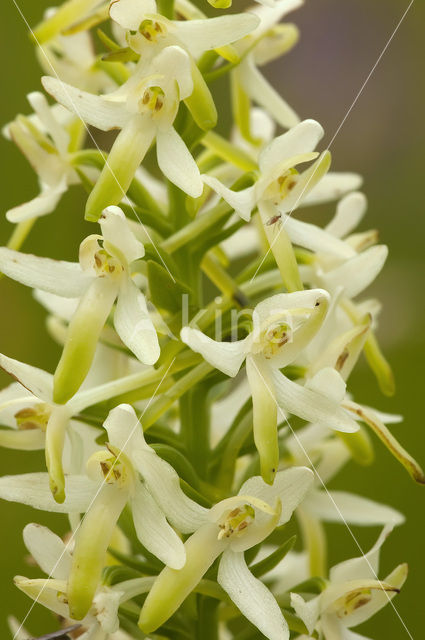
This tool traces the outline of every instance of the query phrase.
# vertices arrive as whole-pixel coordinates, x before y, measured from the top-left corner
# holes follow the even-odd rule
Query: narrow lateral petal
[[[0,364],[1,368],[11,375],[35,396],[40,399],[49,403],[52,401],[53,386],[53,376],[45,371],[27,364],[0,354]]]
[[[198,330],[190,327],[184,327],[181,331],[180,337],[182,341],[190,347],[194,351],[201,354],[207,362],[227,375],[234,377],[238,372],[246,356],[246,351],[247,339],[234,342],[218,342],[210,338]]]
[[[253,186],[237,192],[230,189],[224,185],[216,178],[203,174],[202,177],[203,181],[229,204],[242,219],[249,221],[252,210],[256,207],[255,192],[255,187]]]
[[[65,181],[63,181],[57,186],[43,189],[40,194],[31,200],[15,207],[6,212],[6,217],[9,222],[16,223],[46,215],[54,211],[62,195],[67,189],[67,185]]]
[[[315,252],[322,253],[327,253],[343,259],[347,259],[355,256],[356,252],[349,244],[335,237],[328,232],[315,225],[298,220],[283,213],[281,220],[292,242],[297,245]]]
[[[362,219],[367,210],[367,200],[365,195],[360,192],[354,192],[348,194],[338,203],[335,216],[326,227],[326,231],[338,238],[345,237],[355,229]]]
[[[375,526],[389,524],[398,525],[403,523],[405,519],[401,513],[390,507],[376,502],[364,497],[342,491],[313,491],[306,498],[303,505],[315,518],[329,522],[344,522],[361,526]]]
[[[13,502],[19,502],[41,510],[62,513],[84,513],[89,506],[97,490],[97,484],[93,483],[85,476],[69,476],[65,478],[65,488],[66,500],[61,504],[55,502],[50,490],[48,474],[40,472],[11,476],[4,476],[0,478],[0,498]]]
[[[376,542],[372,547],[365,555],[355,558],[349,559],[338,564],[331,568],[330,573],[330,579],[332,583],[341,583],[352,580],[371,579],[376,579],[379,569],[379,560],[381,548],[393,529],[394,524],[388,524],[383,529]]]
[[[339,199],[347,193],[361,187],[363,179],[360,175],[353,173],[328,172],[312,190],[307,194],[303,200],[303,206],[315,205]]]
[[[317,422],[326,424],[330,428],[349,433],[354,432],[358,430],[358,426],[354,420],[343,410],[341,406],[322,394],[314,390],[302,386],[290,380],[278,371],[274,371],[274,377],[277,400],[283,410],[293,414],[309,422]]]
[[[370,248],[352,258],[336,268],[320,277],[325,287],[329,292],[334,292],[340,287],[344,287],[344,295],[349,298],[353,298],[366,289],[375,279],[380,272],[386,260],[388,253],[388,248],[384,245],[379,245]]]
[[[284,640],[289,639],[289,629],[275,598],[266,586],[258,579],[254,577],[247,567],[243,553],[225,550],[220,561],[217,580],[246,618],[253,624],[270,640]]]
[[[19,252],[1,246],[0,251],[0,271],[9,277],[31,288],[36,288],[64,297],[76,298],[81,296],[87,288],[91,281],[90,277],[83,273],[78,263],[60,261]]]
[[[197,165],[187,147],[180,136],[172,126],[164,130],[158,130],[157,135],[157,154],[158,164],[161,170],[168,179],[191,197],[196,198],[202,194],[203,189],[203,185]]]
[[[95,95],[71,86],[56,78],[45,76],[42,79],[43,88],[61,104],[77,115],[78,117],[86,123],[104,131],[116,128],[122,128],[130,118],[132,114],[128,111],[124,102],[115,101],[110,98]]]
[[[137,481],[134,494],[131,502],[134,524],[139,541],[152,553],[168,566],[174,569],[179,569],[183,567],[186,557],[184,546],[182,541],[174,530],[168,523],[163,512],[149,492],[145,485]]]
[[[158,339],[155,328],[149,314],[144,296],[131,279],[130,277],[124,277],[120,287],[116,308],[114,314],[114,325],[117,332],[124,343],[136,356],[140,361],[147,365],[152,365],[158,360],[160,353],[160,349]]]
[[[25,545],[43,572],[50,576],[60,580],[67,580],[71,565],[71,554],[62,539],[51,531],[47,527],[37,524],[29,524],[24,528],[23,535]]]

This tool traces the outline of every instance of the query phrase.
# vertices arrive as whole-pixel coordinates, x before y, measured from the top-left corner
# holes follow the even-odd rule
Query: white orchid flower
[[[235,342],[217,342],[195,329],[185,326],[181,332],[181,339],[193,350],[199,353],[213,366],[231,377],[236,376],[244,360],[253,400],[253,422],[254,438],[260,457],[262,476],[266,482],[273,482],[279,460],[277,437],[278,403],[284,409],[309,421],[316,420],[327,423],[334,428],[349,431],[358,430],[356,424],[339,405],[343,398],[325,397],[322,390],[318,391],[320,380],[309,381],[309,388],[300,386],[286,378],[279,370],[293,362],[319,329],[328,309],[328,294],[322,290],[312,290],[289,294],[278,294],[258,304],[253,313],[253,330],[245,339]],[[333,387],[346,386],[335,371],[327,381]]]
[[[158,359],[160,351],[156,332],[148,312],[144,296],[134,283],[131,276],[131,264],[144,256],[144,247],[133,234],[122,211],[116,207],[109,207],[102,215],[100,222],[102,236],[94,235],[87,237],[80,246],[80,264],[52,260],[21,253],[0,247],[0,270],[10,277],[26,285],[64,297],[80,298],[79,305],[70,323],[65,346],[55,376],[54,401],[60,404],[67,402],[80,387],[91,365],[100,333],[116,299],[117,305],[114,314],[114,326],[121,339],[140,361],[146,364],[153,364]]]
[[[108,439],[107,449],[95,452],[87,462],[87,475],[68,475],[65,479],[65,499],[63,503],[55,502],[49,489],[49,482],[47,473],[31,473],[0,478],[0,497],[10,501],[21,502],[42,510],[71,514],[82,513],[86,514],[76,533],[72,562],[67,590],[70,614],[73,619],[83,619],[90,607],[99,581],[107,550],[118,519],[126,504],[130,504],[137,536],[143,545],[163,562],[176,570],[185,564],[185,549],[181,540],[167,520],[181,531],[186,532],[193,531],[193,523],[203,518],[208,511],[187,497],[181,489],[178,475],[172,467],[158,456],[145,442],[142,430],[134,411],[129,405],[120,405],[111,411],[105,423]]]
[[[76,150],[75,145],[79,137],[76,131],[72,134],[72,127],[79,122],[64,110],[49,106],[44,95],[38,91],[28,94],[27,98],[35,113],[36,118],[20,116],[5,128],[5,134],[12,139],[25,156],[38,176],[41,191],[39,195],[27,202],[11,209],[6,214],[7,219],[14,224],[49,214],[54,211],[63,194],[67,191],[69,185],[75,184],[80,181],[75,171],[75,167],[72,163],[72,152]]]
[[[97,220],[105,206],[119,203],[124,196],[139,166],[152,143],[156,138],[157,156],[159,167],[167,178],[191,196],[198,197],[202,192],[202,183],[197,165],[182,139],[173,127],[180,101],[191,96],[193,89],[190,57],[180,46],[169,46],[162,50],[147,67],[142,57],[129,80],[115,92],[99,96],[82,91],[51,77],[44,77],[42,81],[45,88],[56,100],[78,115],[85,122],[102,130],[121,129],[108,156],[107,162],[87,202],[86,217],[91,220]]]
[[[157,578],[142,609],[138,626],[147,634],[155,630],[171,616],[197,584],[216,558],[221,555],[217,580],[246,618],[253,624],[270,640],[284,640],[289,638],[288,626],[276,601],[267,587],[251,574],[244,558],[244,551],[264,540],[278,526],[288,521],[296,507],[300,504],[313,481],[312,472],[301,467],[279,472],[272,487],[265,484],[259,476],[251,478],[243,484],[238,495],[219,502],[199,518],[195,532],[186,542],[186,563],[182,569],[175,571],[166,567]]]
[[[370,551],[361,557],[345,561],[333,567],[330,572],[330,579],[327,588],[318,596],[306,603],[299,594],[293,593],[291,597],[292,604],[297,614],[304,622],[310,634],[316,629],[320,631],[325,640],[333,640],[337,638],[344,640],[352,640],[357,636],[348,630],[367,620],[387,604],[399,592],[407,577],[407,564],[402,564],[395,568],[382,582],[378,579],[380,550],[386,538],[392,530],[392,526],[386,526],[375,544]]]

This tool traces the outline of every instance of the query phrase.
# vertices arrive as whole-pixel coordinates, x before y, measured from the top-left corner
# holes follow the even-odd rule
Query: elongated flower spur
[[[398,461],[417,483],[425,484],[423,468],[393,433],[403,418],[368,406],[350,378],[363,354],[383,394],[395,393],[394,375],[379,343],[380,302],[366,293],[383,268],[389,253],[375,230],[357,230],[368,209],[359,174],[333,170],[321,123],[298,115],[291,102],[276,92],[262,68],[289,52],[298,42],[299,30],[287,17],[303,5],[303,0],[270,0],[227,14],[231,0],[209,0],[211,7],[195,5],[191,0],[67,0],[45,12],[32,32],[42,72],[41,89],[27,94],[32,113],[15,116],[2,132],[26,157],[40,186],[30,201],[14,203],[5,219],[15,227],[0,252],[0,273],[29,288],[47,316],[45,325],[60,354],[52,372],[14,358],[9,343],[1,346],[0,368],[14,379],[0,392],[0,445],[3,455],[44,451],[45,468],[0,476],[0,499],[33,507],[31,521],[48,511],[64,519],[60,534],[34,521],[23,528],[23,541],[39,574],[15,575],[14,585],[33,602],[54,614],[44,638],[94,640],[171,639],[367,640],[354,630],[393,600],[407,579],[407,563],[399,564],[382,580],[378,558],[388,534],[405,521],[404,513],[375,499],[374,487],[355,480],[364,467],[375,464],[376,437],[393,456],[379,460],[379,477],[393,483],[393,467]],[[69,191],[78,191],[84,209],[72,212],[86,223],[78,247],[68,247],[74,262],[58,259],[58,241],[48,236],[49,222],[61,225]],[[381,527],[381,534],[368,552],[329,567],[328,556],[347,528],[358,547],[356,527]],[[27,621],[9,615],[8,624],[14,640],[28,640]],[[33,244],[35,224],[44,236],[45,256]],[[329,212],[327,224],[317,224],[316,206]],[[329,538],[328,523],[339,524]],[[229,101],[219,92],[225,82]]]

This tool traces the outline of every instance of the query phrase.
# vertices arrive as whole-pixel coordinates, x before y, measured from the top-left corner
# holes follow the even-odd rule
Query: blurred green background
[[[381,397],[374,379],[362,361],[350,385],[358,401],[405,415],[405,422],[393,428],[405,447],[425,465],[423,429],[424,397],[424,239],[424,160],[425,130],[423,124],[425,105],[424,42],[425,4],[416,0],[333,143],[334,170],[353,170],[363,174],[370,208],[362,228],[379,228],[381,240],[391,247],[387,266],[367,295],[380,297],[384,305],[379,336],[397,376],[397,394],[392,400]],[[267,68],[270,78],[301,116],[320,120],[327,132],[323,148],[328,145],[406,9],[408,1],[332,0],[312,0],[288,18],[301,28],[301,42],[288,56]],[[406,514],[408,523],[394,532],[384,548],[382,576],[401,561],[409,562],[410,572],[407,584],[394,603],[405,627],[390,606],[357,631],[378,639],[424,638],[424,488],[417,487],[382,447],[377,445],[377,463],[371,468],[349,467],[331,484],[394,505]],[[0,351],[51,371],[57,362],[58,350],[44,330],[45,315],[32,299],[29,290],[8,280],[1,279]],[[39,74],[24,20],[11,0],[3,1],[1,29],[3,99],[0,105],[0,123],[8,122],[18,112],[28,112],[25,94],[40,89]],[[0,535],[1,569],[0,638],[10,638],[5,622],[8,614],[23,619],[31,603],[12,586],[12,575],[33,573],[23,561],[22,527],[29,521],[45,522],[60,534],[65,524],[60,516],[49,516],[25,507],[2,503]],[[65,259],[76,259],[78,244],[91,227],[82,223],[83,195],[74,187],[62,202],[58,212],[39,221],[24,249],[38,254]],[[1,139],[3,211],[34,196],[38,190],[34,175],[13,144]],[[15,453],[6,450],[1,453],[1,474],[16,473],[42,469],[41,455],[31,453]],[[329,526],[331,562],[359,554],[352,537],[342,525]],[[47,633],[52,627],[50,617],[37,606],[31,613],[26,626],[35,634]],[[19,5],[28,23],[34,26],[49,2],[22,0]],[[377,536],[378,530],[352,528],[365,551]],[[3,219],[0,223],[0,243],[5,243],[13,227]],[[1,387],[10,381],[1,374]]]

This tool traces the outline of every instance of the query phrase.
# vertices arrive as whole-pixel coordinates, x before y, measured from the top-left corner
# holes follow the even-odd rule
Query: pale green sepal
[[[136,171],[143,159],[151,144],[155,134],[155,129],[150,119],[136,114],[122,129],[115,141],[100,175],[86,203],[85,216],[87,220],[96,222],[106,207],[119,204],[127,192]]]
[[[127,501],[128,491],[104,483],[88,510],[77,533],[68,586],[69,616],[73,619],[80,620],[84,618],[89,610],[99,582],[102,569],[105,563],[105,557],[116,523]]]
[[[232,6],[232,0],[208,0],[209,4],[216,9],[226,9]]]
[[[42,22],[33,29],[32,36],[38,45],[42,44],[52,39],[62,31],[76,22],[88,13],[93,8],[100,3],[101,0],[68,0],[50,17]]]
[[[303,285],[299,271],[293,247],[290,239],[283,225],[277,219],[275,223],[270,223],[276,215],[276,211],[271,203],[265,202],[259,202],[259,208],[266,236],[280,272],[284,284],[288,292],[293,292],[303,290]]]
[[[18,430],[7,428],[9,429],[0,429],[0,446],[9,449],[13,449],[25,451],[43,450],[45,445],[45,433],[40,429],[32,429]]]
[[[362,426],[357,432],[353,433],[336,432],[339,438],[343,441],[345,446],[349,449],[352,459],[358,464],[368,466],[374,462],[375,457],[373,445],[370,437]]]
[[[327,542],[323,524],[307,510],[300,507],[297,510],[297,518],[301,529],[304,545],[308,552],[310,573],[311,576],[327,576]]]
[[[64,404],[77,392],[84,380],[91,366],[100,333],[105,323],[117,294],[117,283],[108,278],[96,277],[82,298],[69,326],[66,342],[58,365],[54,375],[54,385],[53,398],[55,403]]]
[[[265,363],[263,358],[248,355],[246,362],[246,371],[252,395],[253,405],[253,432],[255,444],[260,458],[261,475],[266,484],[273,484],[279,461],[279,451],[277,433],[277,403],[274,394],[274,383],[268,367]]]
[[[65,481],[62,463],[62,457],[66,430],[70,416],[67,407],[58,407],[53,409],[52,413],[48,422],[46,430],[46,439],[45,450],[46,464],[49,475],[50,487],[53,496],[56,502],[63,503],[65,499]]]
[[[196,63],[192,59],[191,64],[191,72],[193,83],[193,92],[184,101],[194,120],[199,127],[205,131],[215,127],[217,123],[217,112],[212,95]]]
[[[369,365],[376,377],[380,388],[383,394],[392,397],[395,393],[395,381],[393,372],[391,366],[383,354],[381,350],[375,334],[371,331],[366,340],[364,347],[364,353]]]
[[[209,131],[201,140],[202,145],[214,152],[217,156],[243,170],[244,171],[258,171],[258,166],[246,152],[240,149],[215,132]]]
[[[259,144],[260,140],[255,139],[251,132],[251,126],[250,117],[251,105],[249,97],[243,88],[238,78],[238,74],[235,72],[230,76],[231,86],[232,112],[235,123],[238,127],[243,138],[251,144]]]
[[[179,570],[172,569],[165,567],[159,575],[150,591],[142,609],[139,620],[139,627],[146,635],[154,631],[170,618],[189,594],[199,582],[204,574],[225,547],[227,542],[218,539],[218,526],[214,524],[206,524],[196,531],[185,543],[186,562],[183,568]]]

